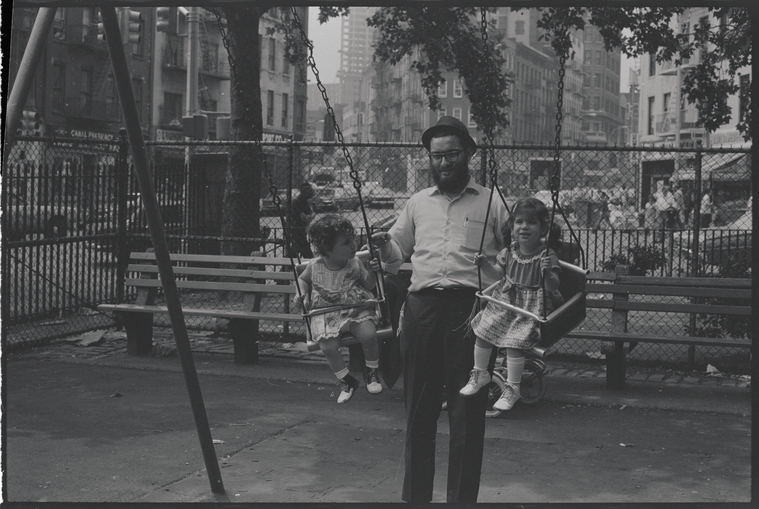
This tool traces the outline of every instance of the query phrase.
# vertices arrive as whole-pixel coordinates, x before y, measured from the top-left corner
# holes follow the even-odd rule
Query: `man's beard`
[[[446,193],[455,193],[463,190],[468,182],[469,178],[468,166],[465,164],[458,164],[452,168],[453,175],[446,179],[441,179],[440,170],[431,167],[431,169],[433,180],[440,191]]]

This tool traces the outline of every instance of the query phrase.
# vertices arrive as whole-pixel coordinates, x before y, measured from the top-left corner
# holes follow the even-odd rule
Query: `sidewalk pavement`
[[[306,352],[302,345],[260,344],[260,362],[243,366],[232,361],[232,342],[202,334],[191,334],[193,357],[214,426],[213,433],[227,494],[212,495],[191,420],[186,414],[187,396],[174,374],[182,373],[169,331],[157,334],[153,357],[127,356],[124,336],[110,331],[88,347],[77,343],[94,339],[97,334],[15,355],[10,367],[18,375],[8,389],[8,493],[24,493],[24,501],[215,502],[398,502],[403,475],[402,453],[404,414],[401,385],[372,397],[361,390],[348,405],[335,405],[335,381],[321,354]],[[750,439],[751,392],[749,379],[668,372],[629,372],[626,390],[608,391],[601,366],[554,362],[549,357],[546,396],[540,405],[516,408],[500,418],[489,420],[480,502],[745,502],[750,499]],[[57,465],[69,462],[76,469],[114,473],[111,491],[95,495],[86,484],[87,471],[77,472],[82,492],[65,486],[55,493],[52,486],[70,474]],[[444,502],[447,438],[439,439],[434,502]],[[151,482],[136,480],[135,465],[158,469]],[[447,419],[440,418],[438,435],[447,435]],[[71,435],[70,427],[85,417],[90,419]],[[59,400],[74,416],[54,407]],[[113,466],[114,453],[123,465]]]

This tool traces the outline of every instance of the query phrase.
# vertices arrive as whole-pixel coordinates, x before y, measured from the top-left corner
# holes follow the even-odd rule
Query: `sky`
[[[339,68],[340,60],[339,56],[340,42],[340,20],[337,18],[330,19],[327,23],[320,25],[318,19],[318,7],[309,7],[309,37],[312,41],[314,46],[313,56],[318,70],[320,79],[323,84],[330,84],[337,83],[336,75]],[[315,83],[315,77],[309,69],[309,83]]]
[[[337,83],[336,75],[340,64],[339,52],[340,48],[340,18],[332,18],[327,23],[320,25],[318,19],[318,7],[309,7],[309,37],[312,41],[314,46],[314,61],[319,72],[319,76],[323,84],[330,84]],[[628,79],[629,70],[634,61],[622,55],[620,83],[620,92],[627,92],[629,88]],[[315,83],[314,76],[309,69],[309,82]]]

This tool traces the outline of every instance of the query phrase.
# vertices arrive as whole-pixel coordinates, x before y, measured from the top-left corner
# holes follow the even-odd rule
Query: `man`
[[[469,174],[469,163],[477,147],[463,123],[453,117],[445,116],[422,134],[422,143],[429,153],[430,169],[435,185],[413,195],[389,232],[375,234],[372,238],[389,272],[395,272],[404,260],[411,259],[412,276],[400,326],[404,392],[407,417],[407,432],[405,446],[405,473],[402,499],[411,503],[426,503],[432,500],[435,464],[436,430],[444,392],[447,402],[450,436],[447,488],[447,503],[475,503],[478,495],[483,454],[487,390],[469,398],[460,396],[459,391],[467,382],[473,365],[474,335],[467,332],[467,321],[476,299],[475,293],[479,288],[478,271],[473,261],[485,232],[482,251],[494,265],[496,254],[504,247],[501,227],[507,220],[506,206],[495,198],[488,213],[490,190],[475,183]],[[482,273],[482,288],[495,282]]]
[[[305,183],[301,184],[299,196],[292,200],[290,218],[290,231],[292,247],[290,256],[302,258],[313,258],[313,253],[307,238],[307,230],[310,223],[314,216],[312,205],[315,195],[315,193],[310,183]]]
[[[673,192],[673,199],[675,203],[676,215],[676,220],[678,229],[684,229],[685,219],[684,215],[685,213],[685,202],[684,193],[678,182],[674,182],[672,186]]]
[[[676,224],[675,218],[676,212],[676,205],[674,197],[670,190],[669,184],[664,183],[657,197],[655,206],[660,216],[659,224],[661,229],[660,237],[663,242],[664,231],[667,229],[673,229]]]

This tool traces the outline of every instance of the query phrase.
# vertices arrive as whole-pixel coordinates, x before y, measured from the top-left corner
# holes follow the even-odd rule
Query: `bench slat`
[[[691,344],[709,346],[722,346],[747,348],[751,348],[751,342],[747,340],[734,339],[730,338],[714,338],[683,336],[670,336],[630,333],[617,333],[613,334],[607,331],[592,331],[574,330],[566,335],[567,338],[580,339],[587,339],[616,342],[616,341],[677,344]]]
[[[600,285],[591,284],[587,285],[590,292],[599,293],[611,293],[632,295],[669,296],[697,297],[706,298],[747,299],[751,299],[751,290],[739,289],[717,288],[700,288],[665,286],[650,286],[642,285],[622,284]]]
[[[752,315],[752,310],[751,306],[735,306],[682,303],[684,304],[655,302],[623,301],[619,300],[614,302],[614,309],[622,310],[635,311],[669,312],[678,313],[697,313],[716,314],[739,315]]]
[[[290,281],[294,281],[292,272],[279,272],[260,270],[236,269],[230,269],[199,267],[173,266],[172,268],[175,275],[188,275],[224,277],[235,277],[249,279],[260,279]],[[158,265],[152,265],[130,264],[127,268],[127,272],[134,272],[158,274]]]
[[[290,314],[246,311],[242,310],[226,310],[203,308],[183,308],[184,315],[209,316],[227,318],[266,320],[277,321],[300,322],[304,320],[301,314]],[[166,306],[154,306],[130,304],[102,304],[97,306],[99,310],[108,311],[147,313],[159,313],[164,314],[168,313]]]
[[[659,286],[676,286],[706,288],[726,288],[751,289],[752,285],[752,278],[705,278],[683,277],[663,277],[631,276],[619,275],[616,279],[616,283],[636,285]]]
[[[204,281],[190,281],[177,279],[176,284],[177,288],[187,290],[222,291],[236,291],[244,293],[258,293],[263,294],[268,293],[295,294],[296,290],[294,284],[282,285],[270,284],[228,282]],[[125,285],[140,288],[162,288],[162,283],[160,279],[134,279],[130,278],[125,280]]]
[[[170,253],[170,258],[172,262],[188,262],[218,264],[272,265],[284,265],[289,266],[290,262],[289,258],[258,257],[252,256],[215,255],[203,254],[190,254]],[[144,261],[155,261],[155,253],[147,252],[133,252],[129,255],[131,260]]]

